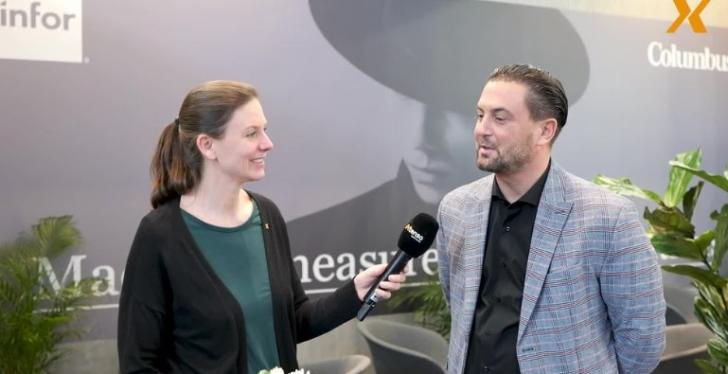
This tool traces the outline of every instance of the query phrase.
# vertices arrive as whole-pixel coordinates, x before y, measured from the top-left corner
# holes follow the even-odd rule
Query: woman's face
[[[253,99],[246,104],[238,108],[226,125],[222,137],[218,139],[213,139],[213,146],[218,166],[222,172],[241,183],[260,180],[265,176],[265,159],[268,151],[273,148],[273,144],[267,133],[267,121],[260,103],[258,99]]]

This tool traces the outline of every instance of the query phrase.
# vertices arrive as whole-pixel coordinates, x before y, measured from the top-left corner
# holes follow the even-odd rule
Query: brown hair
[[[187,94],[180,108],[178,118],[164,128],[158,142],[150,167],[153,185],[151,196],[151,204],[154,209],[169,201],[174,200],[195,188],[200,181],[202,173],[202,156],[196,144],[197,136],[203,133],[219,140],[225,130],[225,126],[237,109],[258,97],[256,89],[252,86],[244,83],[231,81],[208,81],[194,88]]]
[[[524,84],[528,89],[528,93],[525,101],[532,120],[542,120],[548,118],[554,118],[557,123],[557,128],[552,143],[553,143],[563,127],[566,123],[568,114],[568,100],[565,91],[561,82],[549,73],[541,69],[529,65],[514,64],[497,67],[489,77],[487,81],[510,81]]]

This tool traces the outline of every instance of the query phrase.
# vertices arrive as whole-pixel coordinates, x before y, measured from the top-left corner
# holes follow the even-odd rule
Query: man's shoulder
[[[451,191],[444,196],[439,207],[440,212],[451,211],[462,211],[469,207],[473,207],[488,198],[491,195],[494,178],[493,174],[491,174],[459,187]]]
[[[635,207],[631,200],[581,177],[575,175],[561,168],[557,168],[555,174],[560,180],[560,184],[564,189],[564,199],[574,203],[575,207],[579,207],[583,208],[597,206],[609,207],[619,209]]]
[[[467,184],[461,186],[447,193],[443,198],[443,203],[448,202],[453,202],[467,200],[476,200],[481,199],[484,194],[489,192],[492,187],[494,178],[493,174],[481,178]]]

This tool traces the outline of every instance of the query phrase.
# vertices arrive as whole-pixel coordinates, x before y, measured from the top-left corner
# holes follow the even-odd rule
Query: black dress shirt
[[[536,183],[517,201],[511,204],[504,197],[496,180],[493,186],[484,254],[483,269],[465,367],[465,374],[506,373],[520,373],[516,353],[516,345],[525,276],[531,239],[539,202],[551,164]]]

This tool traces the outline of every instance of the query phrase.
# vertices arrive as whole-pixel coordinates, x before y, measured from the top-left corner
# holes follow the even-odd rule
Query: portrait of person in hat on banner
[[[445,193],[480,176],[476,171],[463,167],[472,163],[472,135],[475,112],[475,100],[489,71],[504,63],[520,62],[536,64],[546,67],[560,76],[576,102],[586,88],[589,74],[589,62],[582,40],[564,15],[553,9],[478,1],[396,0],[310,0],[309,5],[314,19],[323,36],[340,55],[367,76],[401,95],[422,104],[423,119],[414,135],[416,146],[405,150],[395,178],[352,199],[288,222],[288,230],[294,254],[316,255],[324,252],[336,258],[339,253],[351,253],[358,259],[363,252],[390,252],[396,250],[396,239],[404,224],[419,212],[435,215],[440,200]],[[416,260],[413,264],[414,280],[424,280],[425,274]],[[334,282],[324,285],[314,282],[304,285],[308,290],[336,287]],[[372,119],[363,117],[355,121],[354,126],[364,126]],[[371,152],[376,153],[377,144],[371,144]],[[403,139],[403,143],[412,144],[412,139]],[[386,126],[397,126],[402,124],[392,123]]]

